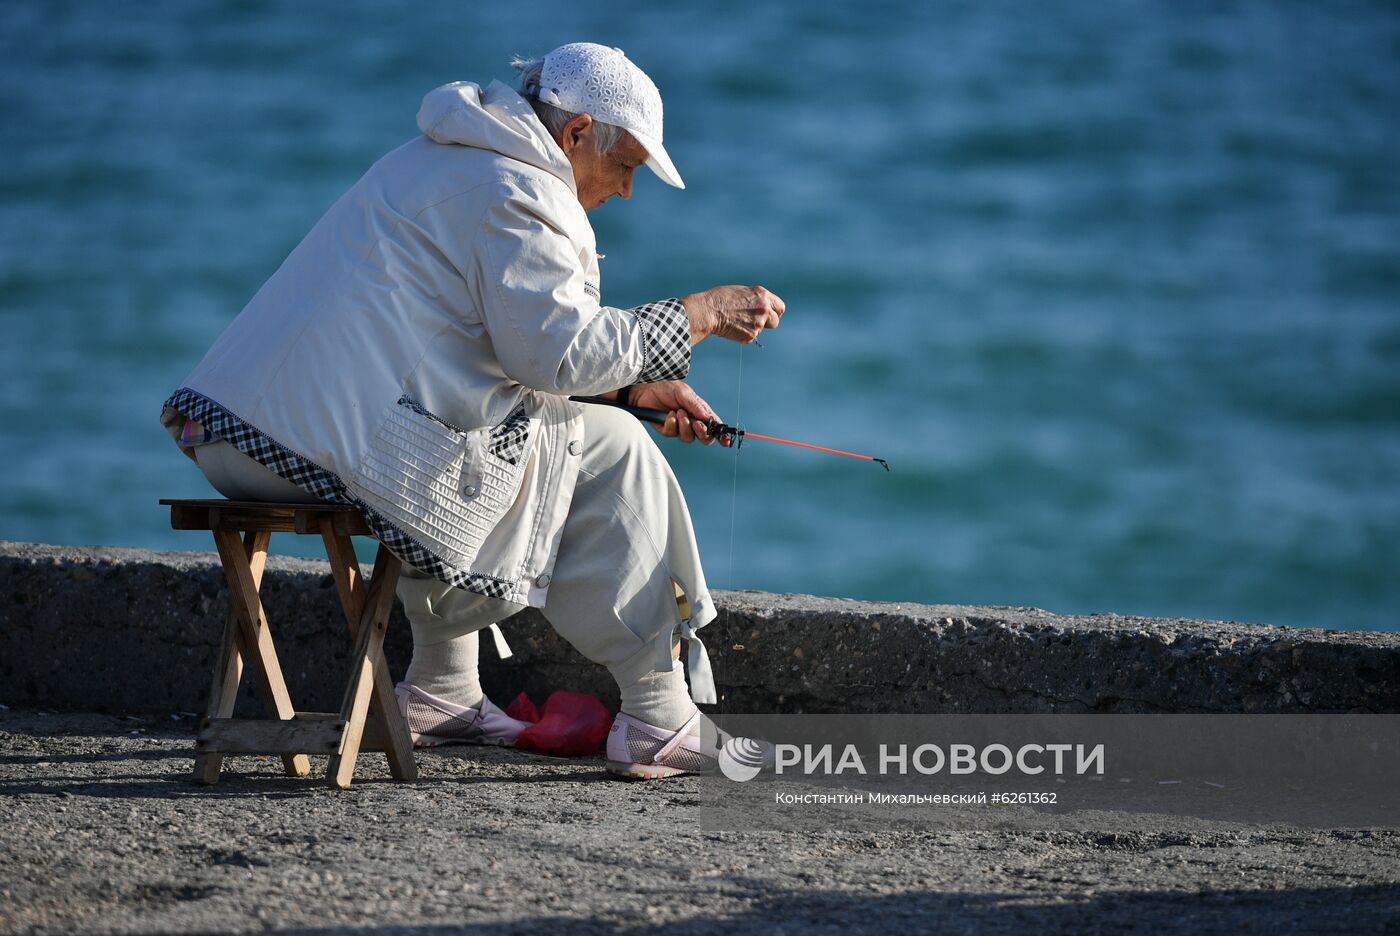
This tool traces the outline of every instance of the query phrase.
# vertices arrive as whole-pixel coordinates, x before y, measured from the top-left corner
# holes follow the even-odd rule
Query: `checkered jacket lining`
[[[487,451],[512,465],[517,465],[528,446],[530,434],[530,421],[523,406],[518,406],[498,425],[490,431]]]
[[[453,567],[375,509],[350,493],[343,481],[336,475],[289,449],[210,399],[188,388],[181,388],[164,403],[190,419],[196,420],[217,436],[285,479],[327,502],[352,505],[359,511],[375,537],[400,559],[419,570],[453,586],[489,597],[518,600],[520,589],[510,582]]]
[[[642,383],[682,379],[688,374],[691,358],[690,325],[682,303],[678,298],[668,298],[644,304],[629,310],[636,316],[640,325],[643,357],[643,366],[637,382]]]

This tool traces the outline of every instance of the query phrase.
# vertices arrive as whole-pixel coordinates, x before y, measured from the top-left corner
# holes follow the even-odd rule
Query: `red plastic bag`
[[[542,714],[525,692],[521,692],[505,709],[506,714],[513,719],[534,723],[540,720]]]
[[[536,722],[520,734],[516,741],[516,748],[560,756],[577,756],[595,753],[607,738],[612,719],[608,710],[599,699],[591,695],[558,689],[548,697]],[[508,710],[512,717],[528,720]],[[522,700],[518,699],[511,706],[512,710]],[[534,708],[526,697],[525,703]]]

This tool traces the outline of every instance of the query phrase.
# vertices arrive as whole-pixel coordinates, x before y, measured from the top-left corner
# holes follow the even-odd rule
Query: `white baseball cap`
[[[653,81],[618,49],[591,43],[570,43],[557,48],[545,57],[540,79],[539,99],[570,112],[587,113],[597,120],[623,128],[631,134],[648,154],[647,166],[665,183],[683,190],[684,184],[663,146],[663,107],[660,94]]]

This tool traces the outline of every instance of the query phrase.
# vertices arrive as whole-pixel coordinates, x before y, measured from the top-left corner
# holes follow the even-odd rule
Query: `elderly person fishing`
[[[727,286],[623,309],[603,305],[594,233],[585,213],[632,192],[634,171],[644,164],[671,186],[684,187],[662,143],[662,101],[654,83],[618,49],[575,42],[533,62],[517,62],[521,89],[456,82],[430,92],[417,115],[422,135],[384,156],[324,216],[223,334],[163,409],[163,422],[216,488],[231,499],[353,503],[377,537],[407,564],[399,591],[414,633],[413,660],[396,694],[417,744],[465,741],[510,744],[524,727],[486,699],[477,678],[478,632],[531,605],[588,659],[607,666],[620,687],[621,709],[609,737],[609,769],[624,776],[651,777],[711,766],[714,756],[675,658],[684,642],[694,701],[715,701],[708,660],[695,632],[715,617],[685,501],[671,470],[639,422],[622,411],[570,402],[570,395],[623,395],[633,405],[668,411],[662,435],[708,443],[712,408],[685,383],[693,344],[713,335],[745,343],[779,324],[785,304],[762,287]],[[673,581],[685,593],[691,616],[681,620]]]

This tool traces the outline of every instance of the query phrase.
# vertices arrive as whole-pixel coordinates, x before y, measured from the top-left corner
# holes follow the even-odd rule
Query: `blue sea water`
[[[160,403],[315,220],[376,158],[411,136],[420,95],[446,80],[510,78],[507,59],[582,38],[622,47],[657,79],[667,102],[667,145],[689,185],[683,193],[640,177],[634,199],[595,212],[607,303],[623,306],[727,282],[760,282],[784,296],[791,312],[761,350],[708,341],[697,350],[692,381],[726,418],[757,431],[886,457],[894,469],[754,442],[735,453],[665,444],[686,489],[713,585],[903,601],[989,603],[1394,631],[1400,620],[1400,7],[1384,2],[956,2],[579,4],[154,2],[101,4],[11,1],[0,12],[0,539],[206,550],[198,534],[172,532],[156,499],[210,491],[157,425]]]

